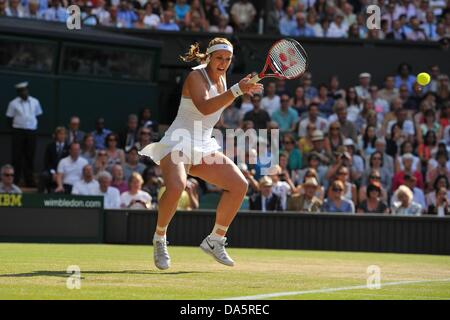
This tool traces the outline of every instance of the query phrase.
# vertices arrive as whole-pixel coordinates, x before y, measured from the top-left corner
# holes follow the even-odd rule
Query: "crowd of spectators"
[[[39,19],[50,21],[66,22],[68,15],[67,8],[71,5],[77,5],[81,10],[82,24],[91,26],[100,25],[121,28],[133,28],[175,31],[216,32],[226,33],[241,32],[255,32],[288,36],[370,39],[421,40],[439,41],[443,39],[447,42],[450,34],[450,0],[401,0],[397,1],[377,0],[271,0],[268,6],[265,1],[236,0],[232,1],[213,0],[54,0],[0,0],[0,15],[22,18]],[[375,3],[380,9],[379,28],[367,29],[367,7]]]
[[[293,90],[287,89],[285,82],[280,80],[266,84],[263,95],[243,96],[226,109],[216,126],[216,130],[239,129],[242,134],[255,135],[234,159],[250,184],[243,208],[263,211],[340,212],[357,213],[428,214],[449,215],[450,179],[450,85],[448,75],[441,73],[438,64],[430,67],[431,82],[423,87],[416,82],[409,64],[401,63],[398,68],[398,74],[385,75],[384,84],[377,86],[368,72],[361,73],[354,86],[342,88],[337,75],[331,76],[328,83],[314,84],[311,73],[306,73],[297,83]],[[148,158],[139,156],[137,152],[150,143],[160,138],[160,125],[153,118],[149,108],[144,108],[140,114],[130,114],[123,129],[116,133],[108,129],[104,118],[96,119],[94,129],[87,133],[80,130],[81,118],[72,116],[66,127],[57,127],[44,155],[44,169],[36,179],[38,192],[86,195],[104,195],[106,208],[157,208],[159,199],[164,191],[164,181],[160,168]],[[187,210],[202,207],[203,196],[222,192],[204,181],[190,177],[178,205],[179,209]],[[14,166],[4,165],[1,170],[0,192],[19,192],[20,176],[14,176]],[[272,153],[270,137],[258,136],[258,129],[280,129],[279,153]],[[29,99],[23,84],[18,84],[18,93],[25,103]],[[271,157],[278,157],[278,165],[265,167]],[[270,146],[261,154],[261,141]],[[219,141],[224,147],[225,153],[230,146],[224,141]],[[20,123],[20,117],[15,117],[13,123]]]

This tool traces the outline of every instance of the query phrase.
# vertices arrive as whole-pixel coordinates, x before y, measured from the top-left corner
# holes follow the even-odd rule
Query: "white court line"
[[[284,292],[246,296],[226,298],[220,300],[255,300],[273,298],[277,297],[290,296],[310,294],[317,293],[327,293],[331,292],[351,290],[362,289],[368,289],[366,285],[360,285],[356,286],[352,286],[333,288],[329,288],[310,290],[304,291]],[[426,283],[433,282],[449,282],[450,279],[437,279],[435,280],[421,280],[401,281],[393,282],[381,283],[381,288],[388,286],[392,286],[408,284]],[[377,290],[373,289],[371,290]]]

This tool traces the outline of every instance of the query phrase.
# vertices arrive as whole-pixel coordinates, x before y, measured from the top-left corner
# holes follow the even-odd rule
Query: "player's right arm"
[[[190,73],[186,80],[185,87],[182,91],[187,93],[182,96],[190,97],[197,108],[203,115],[208,115],[217,111],[223,107],[232,103],[235,98],[231,90],[230,89],[215,97],[211,98],[209,95],[207,86],[202,75],[198,72],[195,71]],[[251,75],[248,75],[239,82],[239,86],[242,92],[251,95],[262,90],[262,84],[254,84],[248,83]]]

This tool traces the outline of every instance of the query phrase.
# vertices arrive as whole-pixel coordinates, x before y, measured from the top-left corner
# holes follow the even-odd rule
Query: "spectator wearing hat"
[[[106,171],[102,171],[98,173],[97,178],[99,186],[98,192],[97,194],[104,197],[104,209],[120,209],[120,195],[119,191],[115,188],[111,187],[112,177],[110,173]]]
[[[370,91],[369,93],[371,78],[371,74],[366,72],[359,74],[359,85],[355,87],[356,92],[358,97],[363,100],[369,99],[370,97]]]
[[[303,193],[294,195],[289,199],[288,204],[288,211],[296,211],[313,213],[319,213],[321,209],[322,205],[322,201],[315,196],[316,191],[319,186],[318,181],[314,178],[307,178],[302,186]]]
[[[1,168],[0,195],[2,193],[14,194],[18,194],[22,193],[21,189],[16,185],[13,183],[14,179],[14,175],[15,175],[13,166],[9,164],[5,164]]]
[[[250,198],[250,210],[256,210],[264,212],[275,211],[282,211],[281,201],[280,197],[273,193],[272,188],[273,185],[271,177],[265,176],[259,180],[259,188],[260,190],[258,194],[256,194]]]
[[[399,186],[404,184],[405,182],[405,176],[408,175],[414,175],[416,178],[417,183],[417,187],[423,190],[424,187],[422,175],[419,171],[414,171],[412,166],[413,164],[414,157],[411,153],[407,153],[402,156],[401,157],[401,161],[403,165],[403,170],[400,171],[394,175],[392,186],[392,190],[396,190]]]
[[[355,208],[354,203],[350,200],[346,199],[343,195],[345,190],[344,185],[341,180],[335,180],[331,185],[329,190],[327,199],[324,202],[322,208],[322,212],[333,213],[355,213]]]
[[[322,165],[326,165],[327,166],[331,162],[332,156],[326,150],[324,144],[324,139],[325,139],[323,134],[321,130],[317,130],[313,132],[311,140],[313,145],[312,153],[313,152],[315,152],[319,158]]]
[[[35,98],[29,95],[28,86],[28,82],[23,82],[15,85],[17,92],[17,97],[10,102],[7,109],[6,116],[12,128],[12,164],[16,171],[16,175],[13,180],[17,185],[20,180],[22,173],[24,174],[25,183],[27,187],[34,187],[35,184],[33,176],[36,144],[36,133],[38,125],[38,121],[37,117],[43,113],[39,101]]]
[[[89,164],[88,164],[83,167],[82,176],[82,178],[78,181],[74,183],[71,193],[75,195],[98,195],[99,185],[98,181],[94,178],[93,167]]]
[[[43,193],[45,189],[50,194],[56,187],[57,166],[60,160],[68,156],[69,151],[69,145],[66,141],[66,129],[63,127],[57,127],[53,135],[54,141],[48,144],[45,151],[44,156],[44,169],[40,176],[38,188],[38,192]]]
[[[307,128],[308,124],[314,124],[316,129],[321,131],[322,132],[326,132],[328,129],[328,121],[325,119],[319,116],[319,108],[318,103],[313,101],[310,105],[309,104],[307,118],[304,119],[300,121],[299,126],[298,136],[301,137],[305,137],[307,134]]]
[[[366,189],[366,198],[362,201],[360,201],[357,212],[360,213],[389,213],[389,208],[386,204],[382,199],[382,191],[380,182],[375,182],[370,183]]]
[[[133,172],[137,172],[142,175],[143,175],[144,171],[146,167],[144,164],[139,162],[139,156],[137,147],[133,146],[128,151],[126,157],[126,163],[123,165],[124,179],[127,180],[130,178]]]
[[[397,201],[393,201],[393,204],[391,210],[392,214],[401,215],[413,215],[417,216],[421,214],[422,208],[419,204],[413,201],[413,193],[406,185],[401,185],[395,192],[393,198],[397,199]]]

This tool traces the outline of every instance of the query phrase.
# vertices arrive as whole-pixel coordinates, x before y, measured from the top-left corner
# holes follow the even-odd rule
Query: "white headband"
[[[225,44],[217,44],[208,48],[206,52],[209,55],[213,52],[220,50],[225,50],[230,52],[233,53],[233,47],[229,45]],[[192,68],[194,70],[196,70],[201,69],[206,67],[210,60],[210,57],[208,56],[205,62],[206,63],[204,63]]]
[[[207,54],[211,54],[212,52],[220,50],[225,50],[230,52],[233,53],[233,47],[227,44],[217,44],[208,48],[206,52]]]

